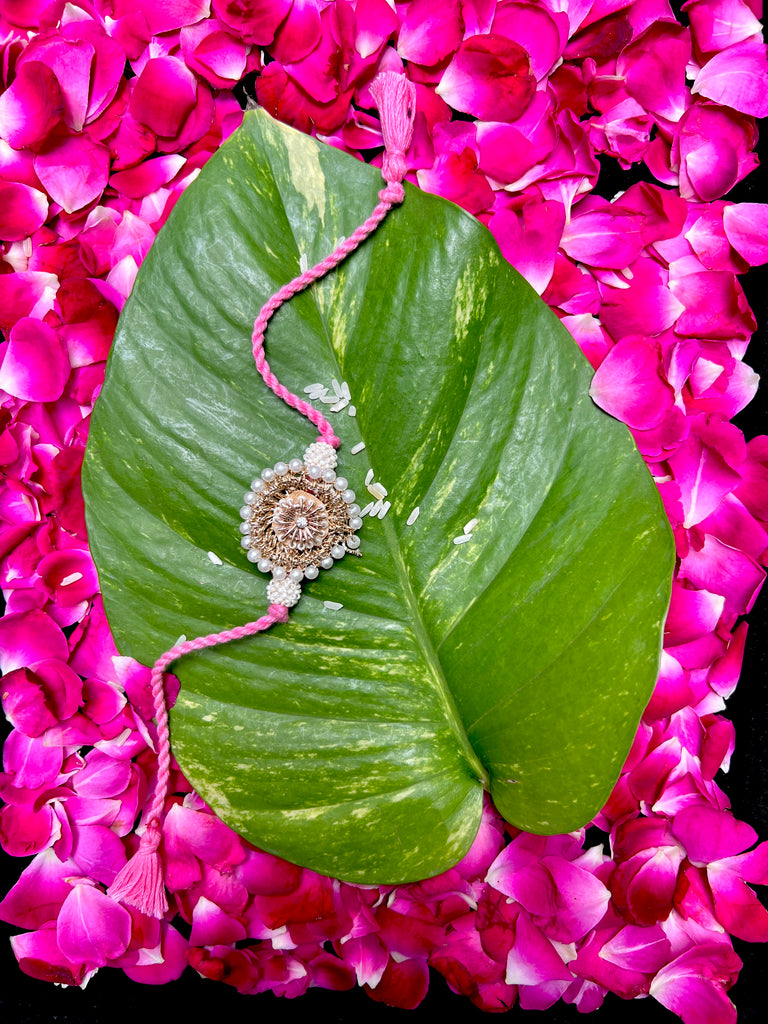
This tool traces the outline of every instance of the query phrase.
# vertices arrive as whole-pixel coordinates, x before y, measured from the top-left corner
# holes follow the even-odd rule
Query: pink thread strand
[[[268,365],[264,352],[264,336],[270,318],[282,304],[333,269],[357,248],[378,226],[393,206],[402,202],[405,194],[401,182],[407,168],[404,155],[411,142],[416,98],[415,87],[401,74],[388,72],[378,75],[370,89],[380,113],[385,150],[382,171],[387,184],[379,193],[379,202],[366,220],[328,256],[278,290],[264,305],[255,321],[252,341],[255,364],[266,385],[288,405],[309,419],[319,430],[319,440],[338,448],[341,442],[323,415],[280,383]],[[152,667],[151,686],[157,730],[157,768],[153,798],[146,815],[146,825],[137,851],[121,870],[107,891],[111,897],[135,907],[143,913],[160,919],[168,910],[161,857],[159,851],[170,782],[171,754],[169,720],[164,674],[169,666],[184,655],[254,635],[289,619],[288,607],[271,603],[266,615],[248,624],[179,643],[162,654]]]
[[[294,394],[281,384],[268,365],[264,352],[264,337],[270,317],[288,300],[331,271],[349,255],[356,250],[363,241],[372,234],[393,206],[403,201],[404,189],[400,182],[391,182],[379,194],[380,201],[366,221],[362,224],[329,255],[312,267],[285,285],[264,304],[255,322],[252,338],[253,352],[256,367],[268,387],[287,404],[309,419],[319,430],[319,440],[338,448],[341,443],[327,419],[310,404]]]

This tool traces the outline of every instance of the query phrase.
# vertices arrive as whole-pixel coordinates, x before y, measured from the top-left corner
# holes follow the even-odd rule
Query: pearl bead
[[[270,468],[265,468],[261,473],[261,477],[263,481],[268,482],[272,481],[276,475],[274,469]]]
[[[311,580],[316,579],[319,574],[318,566],[313,565],[308,565],[304,571],[304,575],[307,579]]]
[[[321,560],[320,564],[323,569],[328,569],[332,567],[335,563],[333,557],[326,557]]]
[[[250,526],[248,522],[244,522],[239,525],[239,530],[241,534],[245,535],[250,533]]]
[[[323,475],[323,471],[321,467],[315,466],[308,466],[307,475],[310,479],[317,480]]]
[[[275,580],[282,580],[286,578],[286,569],[281,566],[277,566],[272,569],[272,575]]]
[[[340,476],[335,479],[334,486],[338,491],[342,491],[346,490],[348,481],[342,476]]]
[[[300,568],[295,568],[290,571],[289,576],[290,579],[295,582],[300,582],[304,577],[304,573]]]
[[[361,511],[361,507],[358,504],[354,503],[349,506],[347,510],[349,516],[358,516]]]
[[[244,536],[241,540],[241,546],[245,549],[250,548],[251,541],[249,536]]]
[[[288,466],[291,473],[297,474],[301,472],[303,468],[303,464],[301,460],[296,457],[289,462]]]
[[[268,572],[272,567],[271,560],[267,558],[263,558],[258,562],[257,567],[261,572]]]
[[[250,515],[252,510],[249,505],[245,505],[240,508],[239,513],[240,518],[246,520]]]
[[[360,538],[356,536],[352,536],[347,539],[346,543],[346,547],[351,550],[357,549],[360,545]]]
[[[363,523],[361,518],[355,516],[349,519],[349,524],[350,528],[354,530],[358,530],[362,527]]]
[[[251,483],[251,491],[258,493],[263,490],[264,490],[265,484],[263,480],[259,478],[255,478]]]
[[[284,462],[277,462],[274,467],[274,472],[279,476],[285,475],[288,471],[288,465]]]
[[[247,558],[249,562],[253,563],[257,563],[261,559],[261,555],[259,551],[254,549],[252,549],[247,552]]]
[[[344,547],[340,545],[334,545],[331,549],[331,555],[333,559],[339,559],[343,557],[345,553]]]
[[[336,475],[335,470],[329,469],[322,472],[322,479],[327,483],[332,483],[336,480]]]
[[[348,489],[343,492],[342,497],[343,501],[348,504],[353,503],[355,497],[355,493],[352,489]]]
[[[243,499],[246,504],[250,504],[254,501],[255,497],[255,492],[248,490],[244,495],[244,499]]]

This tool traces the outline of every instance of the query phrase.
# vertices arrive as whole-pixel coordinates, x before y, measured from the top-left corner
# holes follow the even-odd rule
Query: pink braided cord
[[[404,191],[402,184],[392,181],[379,194],[380,201],[371,214],[347,239],[342,240],[333,252],[315,265],[286,284],[265,303],[256,319],[252,336],[253,354],[256,367],[268,387],[287,404],[308,418],[319,430],[319,440],[338,448],[340,441],[327,419],[311,405],[294,394],[281,384],[268,365],[264,352],[264,335],[271,316],[288,300],[331,271],[358,247],[378,226],[392,208],[403,201]]]
[[[403,201],[405,193],[401,182],[407,167],[405,153],[411,141],[416,98],[415,87],[401,74],[386,72],[378,75],[371,86],[371,93],[379,108],[386,151],[382,169],[387,185],[379,193],[379,202],[367,219],[328,256],[281,288],[264,304],[255,322],[252,339],[255,364],[266,385],[288,405],[309,419],[319,430],[319,440],[338,448],[341,442],[320,412],[284,387],[270,369],[264,354],[264,336],[270,318],[282,304],[333,269],[357,248],[378,226],[392,208]],[[115,899],[133,905],[146,914],[160,919],[168,910],[159,848],[170,782],[171,758],[169,719],[164,674],[169,666],[184,655],[254,635],[289,619],[288,607],[271,603],[266,615],[244,625],[176,644],[157,659],[152,669],[151,684],[157,730],[157,770],[153,798],[146,815],[146,825],[138,850],[117,875],[107,892]]]
[[[167,702],[163,674],[172,663],[187,654],[254,635],[267,629],[274,624],[288,622],[288,608],[282,605],[274,604],[269,606],[267,614],[252,622],[216,633],[194,638],[175,645],[157,659],[152,669],[151,682],[158,736],[158,765],[154,799],[148,811],[148,829],[157,827],[162,819],[170,775],[170,738]]]

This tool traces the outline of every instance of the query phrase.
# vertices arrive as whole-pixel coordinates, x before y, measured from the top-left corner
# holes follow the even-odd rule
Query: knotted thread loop
[[[401,204],[405,197],[405,191],[403,185],[398,181],[391,181],[387,187],[379,192],[379,197],[382,202],[391,206]]]

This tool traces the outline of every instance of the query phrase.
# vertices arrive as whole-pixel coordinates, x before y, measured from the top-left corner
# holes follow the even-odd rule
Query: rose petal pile
[[[754,0],[687,0],[683,26],[661,0],[303,0],[7,0],[0,19],[0,344],[1,582],[8,609],[0,624],[3,709],[13,729],[4,747],[0,841],[9,855],[33,858],[0,905],[0,917],[25,931],[11,940],[22,971],[58,983],[81,985],[102,966],[121,968],[136,981],[162,984],[190,968],[247,992],[298,996],[310,986],[344,989],[361,984],[375,1001],[414,1008],[426,994],[430,966],[482,1009],[545,1008],[561,998],[588,1012],[611,992],[625,999],[650,995],[692,1024],[726,1024],[736,1019],[727,991],[741,968],[730,939],[768,941],[768,914],[750,887],[768,882],[768,844],[732,815],[716,774],[727,769],[735,737],[722,711],[738,680],[749,611],[765,577],[768,519],[768,437],[746,441],[730,420],[754,395],[758,378],[742,360],[755,323],[737,276],[768,259],[768,207],[722,198],[755,167],[756,119],[768,114],[768,65]],[[490,804],[471,852],[454,869],[425,882],[380,890],[340,883],[251,848],[216,818],[178,773],[173,782],[163,850],[173,910],[159,923],[112,901],[104,891],[137,844],[134,826],[146,803],[156,763],[148,671],[113,647],[87,545],[79,477],[88,424],[117,317],[140,263],[178,196],[241,119],[232,88],[247,75],[259,103],[278,118],[356,155],[380,150],[383,140],[367,87],[381,68],[404,72],[416,85],[418,103],[408,178],[464,207],[488,226],[504,253],[562,319],[594,368],[593,401],[629,427],[658,485],[677,541],[679,558],[659,680],[616,788],[595,823],[611,843],[585,846],[585,831],[545,839],[506,827]],[[598,196],[599,157],[646,168],[656,182],[635,184],[612,201]]]

